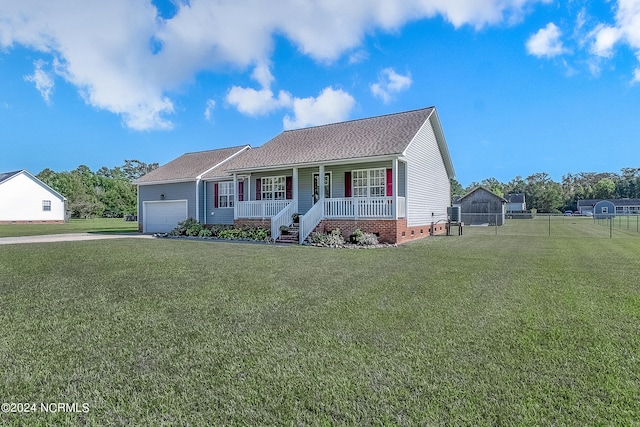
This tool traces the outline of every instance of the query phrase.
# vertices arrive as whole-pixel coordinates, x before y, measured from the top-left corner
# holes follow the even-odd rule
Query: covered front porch
[[[323,219],[358,220],[367,220],[380,219],[389,220],[405,218],[407,213],[406,192],[406,165],[396,157],[391,159],[356,163],[325,165],[263,171],[254,171],[249,174],[236,174],[234,178],[237,198],[234,207],[234,217],[235,221],[254,220],[270,225],[272,239],[280,238],[280,227],[292,225],[294,213],[299,215],[299,237],[301,243]]]
[[[271,237],[275,240],[279,238],[281,233],[280,226],[290,226],[293,221],[294,214],[299,214],[299,242],[303,242],[323,219],[341,219],[345,220],[372,219],[400,219],[406,217],[406,197],[385,196],[383,197],[359,197],[321,198],[304,214],[299,213],[297,200],[274,200],[238,202],[236,206],[236,219],[270,220]]]

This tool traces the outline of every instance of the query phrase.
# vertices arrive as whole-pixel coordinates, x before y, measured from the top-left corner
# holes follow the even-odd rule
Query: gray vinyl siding
[[[173,200],[187,200],[188,216],[195,218],[196,214],[195,185],[195,181],[190,182],[149,185],[140,185],[138,191],[138,218],[139,222],[144,223],[143,212],[143,202],[148,201],[158,201],[163,200],[160,195],[164,194],[164,200],[168,201]]]
[[[215,182],[206,182],[206,196],[203,203],[202,209],[206,211],[206,224],[234,224],[234,211],[233,207],[229,208],[215,208]]]
[[[305,215],[313,205],[313,174],[317,172],[317,168],[302,168],[298,170],[298,213]]]
[[[411,142],[405,153],[407,161],[407,226],[417,226],[446,221],[447,217],[447,208],[450,204],[450,184],[447,172],[430,121],[427,121]]]
[[[398,191],[398,197],[406,197],[407,192],[406,183],[406,169],[407,171],[406,163],[399,161],[398,164],[397,174],[398,178],[398,183],[397,187]]]

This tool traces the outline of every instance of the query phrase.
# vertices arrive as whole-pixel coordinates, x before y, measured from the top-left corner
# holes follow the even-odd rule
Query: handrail
[[[302,244],[324,217],[324,204],[321,202],[316,202],[308,212],[304,215],[300,217],[299,222],[299,243]]]
[[[292,217],[295,212],[296,204],[292,200],[281,211],[271,218],[271,237],[274,241],[279,238],[281,234],[280,226],[284,225],[289,226],[292,222]]]

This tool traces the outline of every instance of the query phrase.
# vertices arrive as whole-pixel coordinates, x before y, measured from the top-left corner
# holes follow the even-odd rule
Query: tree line
[[[501,182],[494,178],[488,178],[478,182],[474,182],[464,189],[457,181],[452,180],[452,195],[463,195],[480,185],[501,196],[514,193],[524,193],[528,209],[536,209],[540,212],[549,213],[555,213],[567,210],[576,210],[578,200],[591,199],[605,199],[640,198],[640,168],[624,168],[618,173],[598,173],[590,172],[564,175],[561,182],[555,182],[546,172],[536,173],[527,177],[517,176],[507,183]]]
[[[85,165],[78,166],[74,171],[56,172],[47,168],[37,174],[37,178],[56,190],[67,198],[67,213],[72,218],[109,217],[122,217],[126,215],[135,215],[137,211],[137,187],[131,183],[141,176],[159,167],[159,163],[152,163],[148,164],[137,160],[125,160],[124,165],[110,169],[104,166],[95,172]]]

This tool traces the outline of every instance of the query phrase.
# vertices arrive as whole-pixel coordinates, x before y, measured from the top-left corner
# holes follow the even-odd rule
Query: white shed
[[[0,223],[57,223],[64,222],[66,217],[65,210],[65,197],[38,179],[32,174],[24,169],[16,172],[0,173]]]

